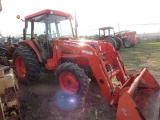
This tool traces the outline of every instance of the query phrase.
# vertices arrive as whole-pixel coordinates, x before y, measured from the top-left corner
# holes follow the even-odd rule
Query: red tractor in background
[[[122,39],[123,44],[125,48],[129,48],[134,46],[137,42],[136,37],[136,31],[121,31],[117,33],[115,33],[115,36],[121,39]]]
[[[141,120],[145,118],[156,119],[160,113],[156,112],[160,109],[159,108],[160,87],[155,80],[150,74],[146,68],[145,68],[138,73],[134,75],[128,73],[125,68],[119,53],[107,42],[95,41],[85,40],[87,41],[80,40],[76,40],[74,32],[72,25],[72,16],[69,14],[60,11],[47,9],[42,11],[29,15],[25,17],[25,28],[23,29],[24,39],[14,53],[13,60],[14,58],[13,64],[14,62],[15,69],[21,81],[26,84],[27,83],[37,82],[39,77],[39,73],[45,69],[55,72],[55,79],[59,84],[62,90],[69,94],[79,94],[84,96],[88,92],[89,86],[89,78],[93,78],[96,79],[97,83],[101,90],[101,94],[105,97],[107,101],[106,103],[112,107],[118,107],[116,120]],[[116,79],[119,85],[112,84]],[[157,106],[155,111],[150,109],[155,106]],[[154,116],[152,113],[154,112]]]

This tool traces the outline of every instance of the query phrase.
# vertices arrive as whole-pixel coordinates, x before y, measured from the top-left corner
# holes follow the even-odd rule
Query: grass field
[[[160,80],[157,80],[157,78],[160,78],[160,42],[142,42],[137,44],[132,48],[123,48],[120,50],[120,54],[122,58],[122,60],[127,70],[133,73],[135,73],[139,71],[143,68],[147,68],[156,79],[160,85]]]

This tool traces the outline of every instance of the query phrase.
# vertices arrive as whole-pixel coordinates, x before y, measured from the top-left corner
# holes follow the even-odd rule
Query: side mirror
[[[0,13],[2,11],[2,7],[1,0],[0,1]]]

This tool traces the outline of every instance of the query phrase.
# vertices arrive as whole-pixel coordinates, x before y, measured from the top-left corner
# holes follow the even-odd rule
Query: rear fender
[[[25,40],[21,42],[18,43],[21,45],[28,45],[34,50],[37,55],[39,62],[43,62],[41,55],[38,49],[35,44],[34,44],[32,40]]]

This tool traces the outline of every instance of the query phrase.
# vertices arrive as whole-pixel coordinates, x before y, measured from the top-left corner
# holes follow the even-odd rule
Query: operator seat
[[[45,34],[40,34],[38,38],[41,42],[41,40],[44,41],[45,41]]]
[[[44,63],[45,62],[46,64],[47,58],[45,54],[44,51],[41,47],[38,42],[35,38],[34,36],[32,39],[31,37],[31,39],[37,48],[40,53],[41,56]]]
[[[53,54],[52,44],[53,46],[53,40],[51,36],[48,36],[49,42],[49,46],[50,56],[47,50],[47,44],[45,40],[46,39],[46,35],[44,34],[40,34],[38,38],[39,41],[41,46],[43,49],[42,49],[44,54],[46,57],[49,56],[53,57],[52,53]]]

